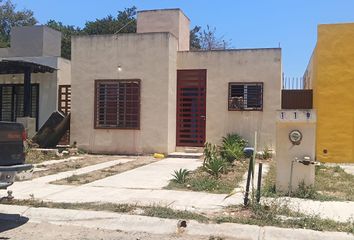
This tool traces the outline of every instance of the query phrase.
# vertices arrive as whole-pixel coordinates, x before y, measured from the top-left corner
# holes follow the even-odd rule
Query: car
[[[22,124],[13,122],[0,122],[0,189],[6,189],[13,184],[15,180],[16,174],[20,172],[29,170],[34,167],[30,164],[26,164],[25,161],[26,157],[25,152],[26,131]]]

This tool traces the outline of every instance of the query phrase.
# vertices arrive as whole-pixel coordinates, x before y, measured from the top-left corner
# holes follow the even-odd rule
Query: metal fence
[[[282,89],[296,90],[299,89],[305,89],[305,82],[303,77],[288,77],[283,74],[282,81]]]

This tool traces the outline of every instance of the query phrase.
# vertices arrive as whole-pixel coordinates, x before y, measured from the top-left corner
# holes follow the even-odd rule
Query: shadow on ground
[[[0,233],[10,230],[13,229],[17,228],[27,223],[29,219],[18,214],[4,214],[0,213]],[[3,239],[10,239],[8,238],[2,238],[0,234],[0,240]]]

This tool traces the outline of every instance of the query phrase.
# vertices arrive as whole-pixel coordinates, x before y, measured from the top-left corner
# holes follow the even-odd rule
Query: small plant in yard
[[[261,153],[259,157],[264,160],[267,160],[272,158],[273,154],[272,155],[272,150],[267,146],[266,146]]]
[[[226,164],[225,160],[219,157],[214,157],[216,158],[209,159],[209,160],[205,162],[204,166],[203,166],[206,171],[217,178],[218,178],[221,173],[225,170]]]
[[[298,186],[297,190],[292,194],[290,194],[294,197],[302,198],[307,199],[316,199],[317,193],[314,187],[315,186],[310,185],[306,185],[304,181],[302,181]]]
[[[71,176],[66,179],[69,183],[79,181],[79,179],[78,175],[75,175],[75,174]]]
[[[206,142],[204,148],[203,152],[204,154],[204,160],[203,165],[208,161],[211,159],[217,158],[219,155],[218,149],[217,145]]]
[[[182,168],[178,170],[176,170],[175,169],[174,174],[172,174],[173,178],[172,181],[173,181],[180,184],[184,184],[186,181],[187,176],[190,174],[190,171],[186,169],[182,169]]]
[[[221,152],[221,156],[227,160],[227,161],[232,162],[236,160],[238,160],[244,156],[243,149],[248,145],[247,141],[237,134],[228,134],[227,136],[222,138],[222,144],[220,152]]]

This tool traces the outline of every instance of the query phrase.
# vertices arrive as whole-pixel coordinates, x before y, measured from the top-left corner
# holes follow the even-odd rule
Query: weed
[[[314,186],[310,185],[306,185],[304,181],[302,181],[298,186],[297,190],[292,194],[292,196],[300,198],[311,199],[315,199],[317,194],[316,190],[315,190]]]
[[[182,168],[178,170],[173,171],[175,172],[174,173],[173,175],[172,173],[173,179],[171,180],[177,183],[181,184],[185,183],[186,179],[186,178],[190,173],[190,171],[186,169],[182,169]]]
[[[224,238],[216,236],[211,236],[210,235],[209,240],[224,240]]]
[[[264,160],[267,160],[272,158],[273,154],[272,155],[272,150],[267,146],[266,146],[261,153],[260,158]]]
[[[235,223],[263,226],[273,226],[285,228],[293,228],[310,229],[320,231],[336,231],[354,233],[354,223],[350,222],[342,223],[327,219],[322,219],[318,216],[308,216],[298,212],[295,212],[289,209],[286,204],[275,201],[267,204],[268,205],[251,204],[247,207],[241,206],[235,206],[229,209],[228,211],[242,213],[235,216],[219,216],[214,220],[218,223],[230,222]]]
[[[70,183],[79,181],[79,176],[74,174],[74,175],[71,176],[67,178],[66,177],[66,181]]]
[[[45,161],[52,160],[57,160],[61,159],[61,158],[51,151],[45,152],[40,151],[31,149],[32,148],[27,148],[26,151],[26,163],[33,164],[37,164]]]

